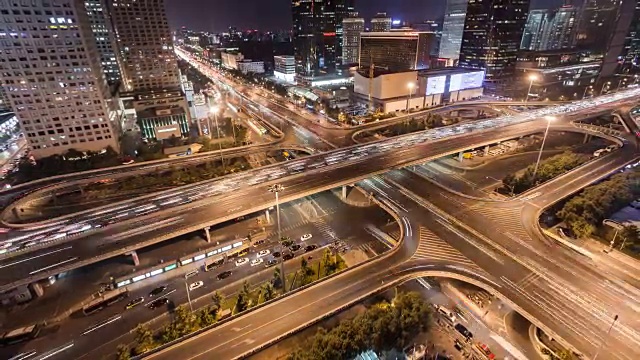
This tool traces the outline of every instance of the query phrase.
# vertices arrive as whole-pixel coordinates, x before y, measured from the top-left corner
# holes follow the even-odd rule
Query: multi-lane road
[[[139,248],[208,226],[261,210],[273,205],[272,195],[267,190],[268,185],[279,181],[286,189],[281,196],[281,201],[288,201],[317,192],[348,184],[391,169],[484,145],[537,132],[546,127],[546,120],[534,119],[506,126],[503,119],[498,118],[449,128],[443,128],[319,154],[281,164],[265,167],[203,183],[188,186],[120,203],[41,224],[36,236],[48,239],[61,237],[79,229],[86,229],[76,240],[42,248],[5,259],[0,262],[0,267],[12,270],[0,273],[0,290],[7,289]],[[559,126],[564,129],[568,125],[558,122]]]

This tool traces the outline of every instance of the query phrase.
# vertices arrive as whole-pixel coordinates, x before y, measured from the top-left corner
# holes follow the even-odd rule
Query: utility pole
[[[618,318],[620,316],[616,315],[615,316],[605,336],[601,342],[592,360],[596,360],[598,356],[601,349],[608,339],[610,335],[610,333]]]
[[[276,204],[277,221],[278,235],[278,241],[282,241],[281,230],[280,220],[279,203],[279,192],[283,191],[284,187],[280,184],[273,184],[268,189],[269,191],[275,194]],[[284,260],[281,260],[280,264],[281,266],[281,275],[282,279],[283,295],[286,291],[286,287],[285,278],[286,280],[284,269]],[[281,255],[284,256],[284,254]]]

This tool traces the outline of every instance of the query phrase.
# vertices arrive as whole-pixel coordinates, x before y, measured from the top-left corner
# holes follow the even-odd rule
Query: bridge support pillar
[[[269,209],[266,209],[265,212],[265,216],[266,222],[267,224],[271,224],[270,215]]]
[[[587,134],[585,133],[583,141],[583,144],[585,144],[589,142],[591,140],[592,136],[593,135]]]
[[[459,152],[457,159],[459,162],[463,162],[462,161],[464,157],[464,152],[460,151],[462,152]]]
[[[346,185],[343,185],[342,188],[342,195],[343,199],[346,199],[347,198],[347,194],[348,188]]]
[[[489,152],[489,145],[487,145],[486,147],[485,145],[484,152],[484,156],[487,156]]]
[[[136,266],[136,267],[140,265],[138,256],[136,251],[134,250],[124,254],[126,255],[130,255],[133,261],[134,266]]]
[[[210,231],[210,227],[204,227],[205,235],[206,235],[206,239],[207,243],[210,243],[211,241]]]

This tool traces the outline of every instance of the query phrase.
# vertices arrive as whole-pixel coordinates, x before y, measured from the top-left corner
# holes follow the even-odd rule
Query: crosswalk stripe
[[[474,267],[479,269],[476,264],[471,261],[450,245],[425,227],[419,226],[419,234],[420,240],[418,248],[412,257],[413,258],[448,261],[454,261],[461,264]]]

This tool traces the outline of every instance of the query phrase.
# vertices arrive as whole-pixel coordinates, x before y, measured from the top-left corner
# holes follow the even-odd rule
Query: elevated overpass
[[[452,129],[438,129],[316,155],[282,164],[270,166],[200,184],[193,185],[116,204],[32,225],[42,229],[59,226],[50,233],[55,234],[59,227],[68,224],[89,224],[114,216],[122,219],[111,226],[101,227],[72,241],[58,243],[25,253],[11,254],[0,262],[0,267],[6,267],[12,271],[0,272],[0,291],[9,289],[108,258],[119,255],[190,232],[268,208],[273,205],[273,198],[266,188],[277,181],[287,189],[281,195],[281,201],[286,202],[336,187],[347,185],[394,168],[402,167],[485,145],[542,131],[546,126],[546,120],[537,119],[515,124],[471,131],[467,128],[458,127],[458,133],[451,133]],[[150,205],[157,207],[157,211],[140,217],[133,213],[121,218],[119,213]],[[181,205],[173,203],[164,206],[160,204],[178,196],[192,198],[191,202]],[[553,125],[554,129],[572,131],[574,127],[560,122]],[[291,175],[298,166],[305,168]],[[270,176],[279,173],[283,176],[276,178]],[[135,229],[147,229],[144,233]]]

